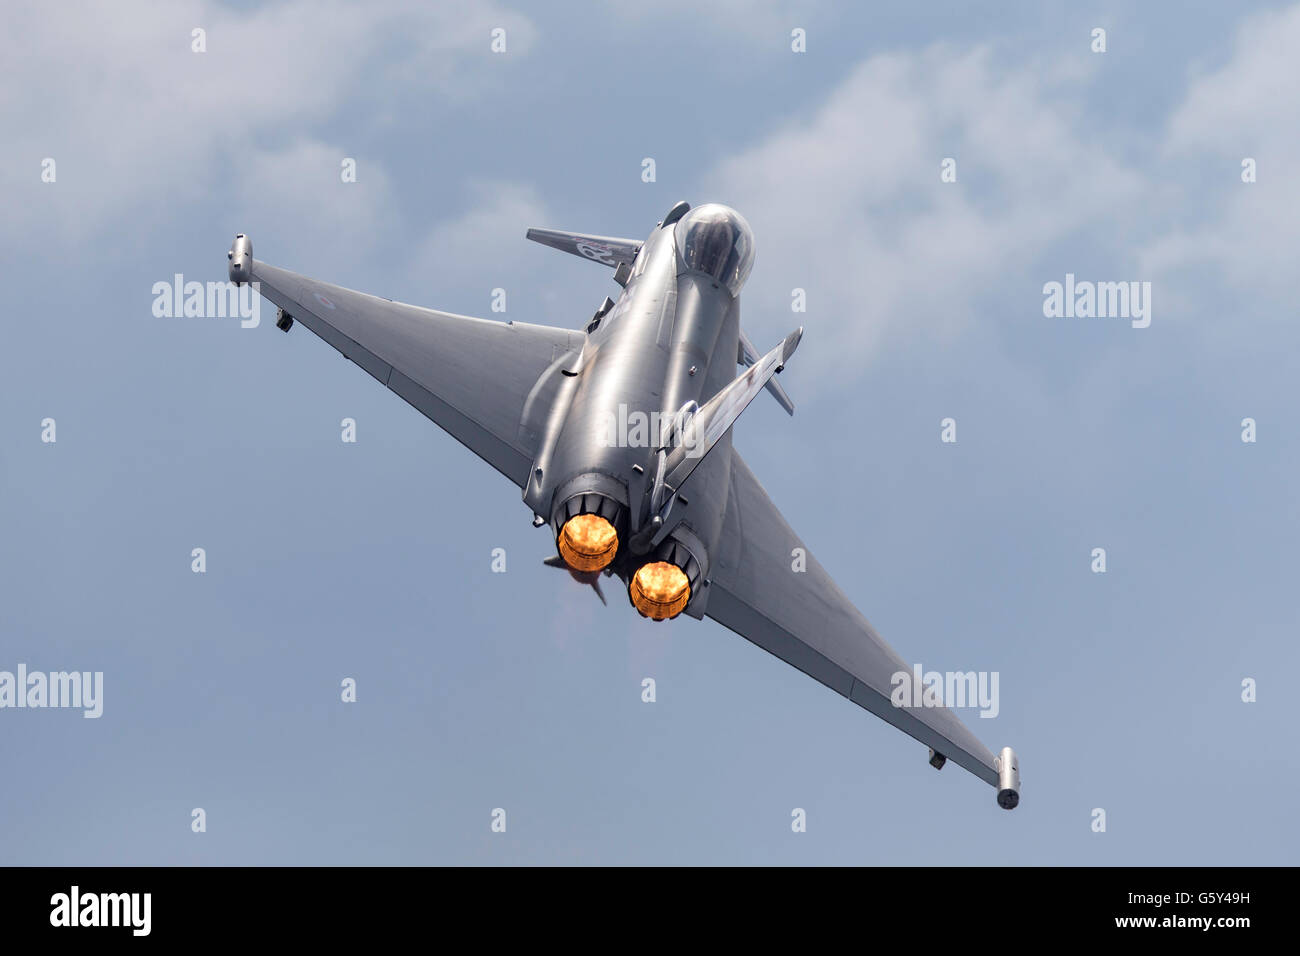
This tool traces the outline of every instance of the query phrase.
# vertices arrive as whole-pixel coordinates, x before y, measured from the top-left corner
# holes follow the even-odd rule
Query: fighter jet
[[[793,403],[775,379],[799,344],[802,327],[761,356],[740,327],[739,297],[756,257],[753,233],[741,214],[723,205],[678,202],[643,241],[532,228],[526,238],[611,268],[619,293],[605,300],[580,330],[493,321],[429,310],[332,285],[256,260],[248,235],[239,234],[228,253],[228,276],[235,284],[250,283],[278,307],[276,327],[305,326],[474,452],[518,487],[537,527],[550,527],[557,553],[545,562],[594,587],[602,602],[601,578],[617,578],[637,612],[656,621],[709,617],[927,745],[933,767],[951,760],[996,788],[1000,807],[1017,807],[1020,787],[1017,756],[1008,746],[995,757],[927,687],[894,693],[913,673],[832,580],[783,518],[732,443],[732,425],[764,389],[792,415]]]

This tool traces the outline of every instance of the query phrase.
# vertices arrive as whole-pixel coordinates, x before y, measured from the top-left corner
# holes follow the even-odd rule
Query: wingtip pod
[[[784,343],[782,362],[782,367],[794,353],[800,342],[805,328],[801,326],[788,335]]]
[[[998,773],[998,790],[997,799],[998,805],[1004,809],[1010,810],[1017,807],[1020,799],[1020,778],[1018,766],[1018,759],[1013,749],[1005,746],[995,761],[994,766]]]
[[[228,253],[228,270],[229,280],[234,284],[238,285],[251,280],[253,260],[253,253],[251,241],[246,234],[237,234]]]
[[[786,337],[781,344],[781,356],[778,364],[775,369],[775,374],[783,371],[786,364],[795,351],[801,339],[803,332],[803,327],[801,326]],[[786,410],[793,415],[793,408],[791,404]],[[767,380],[770,384],[772,379]],[[777,396],[779,401],[781,396]]]

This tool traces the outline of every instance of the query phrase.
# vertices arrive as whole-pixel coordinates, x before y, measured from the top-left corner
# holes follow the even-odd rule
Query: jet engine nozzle
[[[642,565],[633,575],[629,583],[629,596],[633,605],[641,615],[656,621],[668,620],[679,615],[690,601],[691,589],[686,572],[676,565],[665,561],[653,561]]]
[[[681,613],[688,605],[703,576],[701,561],[683,541],[670,537],[639,565],[628,580],[628,593],[630,601],[641,615],[656,621],[669,620]]]
[[[1004,809],[1010,810],[1017,807],[1020,799],[1020,778],[1018,766],[1018,759],[1013,749],[1005,746],[995,761],[995,765],[999,778],[997,798],[998,805]]]
[[[565,498],[552,514],[552,526],[555,530],[557,550],[561,558],[572,571],[587,573],[603,571],[614,562],[620,550],[620,537],[626,533],[627,522],[625,505],[602,490],[588,490],[584,489]],[[587,481],[580,481],[579,486],[587,485]]]
[[[558,553],[571,570],[582,572],[597,572],[603,570],[613,561],[618,549],[618,534],[613,524],[607,519],[597,514],[583,513],[568,519],[561,529],[557,541]]]

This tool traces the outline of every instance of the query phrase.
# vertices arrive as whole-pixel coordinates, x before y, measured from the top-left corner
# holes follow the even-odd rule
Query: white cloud
[[[1231,58],[1221,68],[1192,80],[1186,98],[1169,119],[1164,146],[1164,160],[1174,166],[1207,161],[1213,165],[1208,188],[1198,181],[1196,190],[1183,189],[1177,198],[1181,206],[1202,211],[1205,221],[1175,228],[1150,243],[1145,252],[1147,268],[1160,274],[1209,267],[1219,270],[1231,286],[1275,296],[1288,296],[1300,232],[1300,180],[1294,173],[1295,157],[1300,151],[1300,84],[1296,77],[1296,57],[1300,47],[1300,6],[1250,17],[1238,31]],[[1241,183],[1241,161],[1248,156],[1257,161],[1258,181],[1252,184]]]
[[[979,295],[1026,271],[1042,248],[1131,206],[1142,191],[1142,181],[1072,121],[1079,109],[1061,93],[1053,75],[1028,62],[1009,66],[988,48],[964,51],[942,44],[916,54],[876,55],[858,67],[812,116],[789,125],[714,171],[711,193],[745,211],[758,237],[758,265],[745,295],[750,311],[788,310],[791,287],[807,288],[810,312],[835,328],[834,336],[808,342],[818,362],[829,365],[858,363],[889,335],[903,333],[949,340],[973,318]],[[947,156],[957,160],[958,182],[940,182],[940,162]]]
[[[636,23],[654,19],[663,20],[679,27],[685,24],[695,25],[702,19],[710,20],[730,33],[741,33],[756,42],[788,48],[791,30],[796,27],[810,28],[809,19],[818,15],[825,6],[823,0],[764,0],[760,4],[750,0],[712,0],[706,4],[694,0],[660,0],[648,3],[643,0],[611,0],[610,7],[624,19]]]
[[[1107,264],[1116,280],[1154,280],[1163,323],[1192,313],[1208,288],[1234,289],[1245,309],[1268,309],[1268,302],[1285,301],[1300,228],[1300,179],[1288,173],[1300,145],[1300,83],[1295,83],[1294,58],[1300,47],[1300,6],[1245,20],[1225,66],[1190,81],[1185,99],[1155,131],[1133,128],[1125,113],[1096,108],[1090,101],[1096,61],[1051,63],[1039,53],[1017,54],[1014,48],[933,46],[921,51],[873,56],[854,69],[809,116],[794,120],[715,168],[706,179],[707,195],[741,208],[756,230],[759,258],[745,295],[747,321],[760,339],[770,340],[804,317],[789,313],[790,289],[806,288],[810,321],[834,333],[809,336],[801,357],[831,370],[868,362],[891,337],[952,344],[979,322],[1022,321],[1042,306],[1037,290],[1081,261]],[[1243,186],[1238,175],[1244,155],[1260,161],[1260,183]],[[958,183],[941,184],[938,170],[944,156],[957,159]],[[1205,189],[1204,176],[1181,167],[1199,163],[1219,185]]]
[[[381,239],[392,224],[397,206],[390,180],[381,163],[366,156],[347,156],[356,161],[356,181],[344,183],[341,178],[341,163],[347,151],[342,147],[304,138],[282,148],[253,150],[240,164],[230,198],[232,208],[238,211],[229,218],[237,229],[249,232],[255,243],[255,254],[276,261],[257,246],[258,237],[290,238],[295,258],[318,269],[342,266],[355,259],[357,247],[364,248]]]
[[[1168,126],[1168,144],[1171,149],[1212,150],[1227,156],[1239,155],[1244,147],[1292,149],[1300,140],[1300,130],[1294,121],[1300,102],[1300,87],[1296,73],[1296,57],[1300,47],[1300,5],[1287,9],[1259,14],[1244,21],[1236,36],[1231,59],[1219,69],[1196,78],[1190,84],[1186,99],[1173,115]]]
[[[548,222],[546,206],[532,185],[494,181],[479,181],[469,185],[469,206],[459,217],[435,225],[412,255],[410,265],[411,275],[436,286],[446,281],[448,271],[454,267],[459,282],[478,283],[484,290],[484,302],[491,288],[510,286],[523,268],[517,253],[523,245],[526,229]]]
[[[6,12],[6,29],[0,36],[0,121],[8,134],[0,183],[13,198],[7,213],[12,227],[73,240],[96,234],[122,216],[159,218],[210,191],[221,167],[264,169],[280,154],[318,154],[325,140],[313,127],[336,116],[342,103],[360,101],[378,116],[396,96],[462,98],[481,83],[499,82],[499,63],[489,51],[489,30],[496,25],[508,28],[512,55],[526,51],[534,32],[528,20],[493,3],[404,4],[388,0],[364,4],[295,0],[242,12],[208,0],[181,0],[164,5],[146,3],[22,5]],[[39,182],[40,160],[55,158],[59,177],[54,187]],[[191,30],[206,29],[207,53],[191,52]],[[331,149],[327,158],[332,169],[352,150]]]

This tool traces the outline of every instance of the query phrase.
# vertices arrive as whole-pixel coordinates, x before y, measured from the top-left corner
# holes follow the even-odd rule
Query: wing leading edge
[[[939,706],[897,707],[892,703],[893,675],[912,669],[887,645],[807,550],[807,568],[802,574],[791,571],[792,549],[804,547],[740,456],[733,451],[730,499],[725,518],[723,540],[727,542],[711,575],[708,616],[878,716],[998,789],[1000,805],[1018,802],[1018,766],[1014,783],[1015,797],[1001,793],[1010,787],[1010,767],[1000,780],[1002,763],[1016,760],[1008,748],[997,758],[976,738],[951,709]]]
[[[242,235],[231,250],[231,280],[259,282],[261,294],[346,356],[522,488],[526,484],[536,451],[531,431],[523,425],[526,413],[541,391],[548,372],[556,371],[567,354],[582,346],[582,333],[549,327],[492,321],[434,311],[369,295],[303,276],[253,259],[250,244]]]

